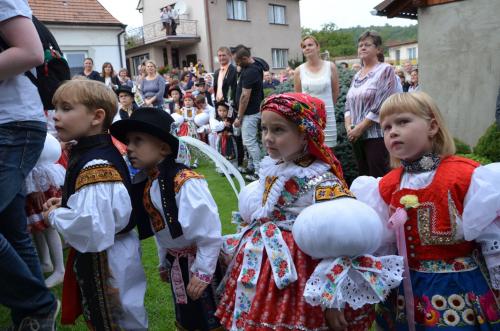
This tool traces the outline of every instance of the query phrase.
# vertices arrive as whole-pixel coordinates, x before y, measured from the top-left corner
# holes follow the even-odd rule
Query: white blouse
[[[183,235],[173,240],[168,227],[155,234],[159,250],[160,264],[164,264],[167,251],[167,249],[180,249],[194,246],[198,247],[195,260],[191,268],[191,272],[211,277],[215,271],[220,249],[222,244],[221,227],[217,206],[211,195],[206,182],[204,179],[193,178],[185,181],[175,197],[178,208],[178,219],[181,225],[183,231]],[[161,216],[165,219],[164,213],[161,201],[161,195],[158,180],[154,180],[152,184],[150,191],[151,200],[155,208],[160,212]]]

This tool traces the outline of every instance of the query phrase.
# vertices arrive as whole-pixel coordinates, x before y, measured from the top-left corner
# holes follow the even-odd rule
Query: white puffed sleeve
[[[101,182],[103,183],[90,184],[83,187],[69,197],[67,204],[67,208],[63,207],[53,210],[49,215],[49,222],[64,238],[70,245],[78,251],[83,253],[88,252],[100,252],[105,250],[114,244],[115,234],[127,226],[132,209],[130,198],[127,190],[122,182]],[[100,160],[95,160],[86,164],[83,170],[88,167],[93,165],[107,163],[106,161]]]
[[[369,176],[360,176],[353,181],[350,188],[351,191],[359,201],[364,202],[375,210],[384,224],[386,224],[390,216],[389,207],[380,195],[379,187],[379,183],[382,178],[376,178]],[[382,242],[375,255],[385,255],[394,254],[396,250],[395,242],[396,243],[395,235],[394,231],[390,230],[385,226],[384,228]]]
[[[222,244],[221,229],[221,225],[217,207],[209,191],[208,186],[205,180],[193,178],[186,181],[182,186],[176,196],[176,202],[179,207],[178,218],[182,228],[184,236],[187,240],[196,242],[197,248],[196,258],[191,268],[191,270],[199,279],[208,283],[215,271],[220,249]]]
[[[493,286],[497,289],[500,289],[500,163],[495,163],[486,166],[478,167],[474,172],[471,179],[471,184],[464,200],[464,210],[462,215],[464,232],[464,236],[466,240],[474,240],[481,244],[482,252],[489,270]]]

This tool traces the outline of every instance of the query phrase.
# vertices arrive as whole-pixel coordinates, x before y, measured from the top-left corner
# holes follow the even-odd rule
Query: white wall
[[[420,9],[418,14],[419,18],[419,79],[423,90],[431,95],[437,102],[454,136],[474,145],[487,127],[494,122],[495,104],[500,82],[500,24],[500,0],[475,0],[473,1],[462,1]]]
[[[88,26],[48,25],[49,29],[55,37],[59,45],[63,52],[70,51],[85,51],[88,57],[94,58],[94,70],[100,72],[103,62],[111,62],[116,71],[122,66],[126,66],[126,61],[123,34],[120,36],[121,40],[121,51],[118,47],[118,35],[122,29],[119,27],[111,27],[107,26],[101,27]],[[122,63],[120,63],[120,50],[122,54]]]

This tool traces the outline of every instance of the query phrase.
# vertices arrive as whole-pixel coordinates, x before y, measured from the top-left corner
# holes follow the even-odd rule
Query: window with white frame
[[[75,76],[83,71],[83,65],[84,61],[87,56],[87,52],[85,51],[63,51],[63,53],[67,61],[70,68],[70,73],[71,77]]]
[[[247,1],[245,0],[227,0],[227,15],[228,19],[235,20],[247,20]]]
[[[145,53],[147,54],[143,54],[136,56],[132,57],[132,67],[131,69],[133,76],[137,76],[139,73],[138,68],[144,61],[149,59],[149,53]]]
[[[417,58],[417,51],[416,47],[412,47],[407,49],[408,53],[408,58],[409,60],[413,60]]]
[[[272,67],[276,69],[280,68],[284,68],[287,67],[288,63],[288,49],[272,49]]]
[[[276,24],[286,24],[285,10],[286,6],[276,5],[270,4],[268,10],[268,15],[269,23]]]

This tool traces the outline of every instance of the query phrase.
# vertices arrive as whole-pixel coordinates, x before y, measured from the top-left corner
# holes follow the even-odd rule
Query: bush
[[[470,146],[464,142],[458,139],[459,138],[454,138],[454,140],[456,148],[456,154],[471,154],[472,152],[472,150]]]
[[[496,124],[492,124],[486,131],[484,135],[480,138],[477,145],[474,149],[474,154],[484,157],[494,162],[500,162],[500,130]]]
[[[466,154],[458,154],[458,155],[475,161],[481,163],[479,164],[484,165],[492,163],[492,161],[487,158],[476,154],[470,153]]]
[[[352,144],[348,141],[344,123],[345,123],[344,116],[344,107],[347,93],[350,87],[354,74],[352,70],[345,69],[338,67],[338,71],[340,87],[340,92],[335,108],[337,131],[337,145],[334,149],[335,155],[341,163],[345,179],[349,185],[358,175],[357,163],[353,151]]]

